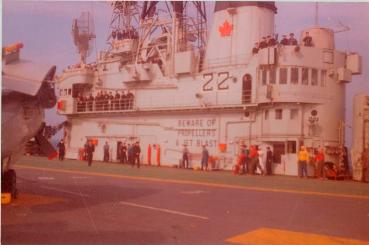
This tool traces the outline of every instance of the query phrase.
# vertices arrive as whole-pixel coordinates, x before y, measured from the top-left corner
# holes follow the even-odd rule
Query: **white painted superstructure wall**
[[[269,35],[274,36],[274,12],[270,9],[257,6],[243,6],[236,8],[230,8],[214,12],[213,21],[209,34],[206,54],[205,59],[205,66],[210,66],[215,65],[220,62],[228,60],[229,64],[237,64],[248,61],[252,55],[252,49],[256,42]],[[222,36],[220,29],[223,27],[227,26],[227,22],[231,29],[228,35]]]

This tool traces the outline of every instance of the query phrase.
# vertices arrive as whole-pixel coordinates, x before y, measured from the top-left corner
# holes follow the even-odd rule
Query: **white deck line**
[[[41,186],[41,188],[49,190],[51,190],[64,193],[75,195],[86,197],[89,197],[89,195],[79,193],[75,192],[68,191],[61,189],[44,186]]]
[[[153,210],[168,213],[173,214],[180,215],[188,217],[198,218],[199,219],[207,220],[209,219],[208,217],[200,216],[192,214],[181,212],[173,210],[159,208],[143,205],[138,204],[134,203],[121,201],[121,202],[118,203],[128,206],[137,207]]]

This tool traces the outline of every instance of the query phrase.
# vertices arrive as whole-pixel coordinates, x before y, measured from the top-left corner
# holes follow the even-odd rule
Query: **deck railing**
[[[194,99],[190,101],[188,100],[188,96],[176,96],[172,98],[165,98],[165,104],[163,100],[159,101],[153,97],[145,97],[145,99],[141,101],[136,101],[136,98],[113,99],[97,100],[91,100],[87,99],[81,101],[77,99],[74,100],[74,113],[101,112],[101,113],[108,112],[113,112],[134,110],[139,109],[144,110],[173,109],[184,108],[207,107],[207,106],[214,107],[228,107],[246,105],[252,103],[252,90],[245,90],[240,94],[239,92],[224,94],[222,99],[216,98],[216,95],[212,98],[206,96],[202,101]]]
[[[94,112],[113,111],[117,111],[132,110],[134,102],[133,99],[127,99],[129,98],[125,99],[119,99],[97,100],[87,100],[81,101],[75,100],[75,104],[76,112]]]

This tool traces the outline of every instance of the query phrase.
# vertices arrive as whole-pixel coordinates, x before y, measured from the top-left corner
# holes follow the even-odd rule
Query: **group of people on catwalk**
[[[261,37],[263,38],[258,42],[256,42],[254,48],[253,46],[252,52],[253,54],[257,54],[261,48],[262,49],[269,47],[272,47],[278,44],[278,43],[284,46],[294,46],[298,45],[298,42],[294,36],[294,33],[290,33],[288,38],[287,35],[282,35],[282,39],[278,42],[278,35],[273,36],[275,37],[269,35],[265,37]],[[305,32],[305,33],[304,37],[302,41],[303,42],[303,46],[311,47],[313,46],[313,42],[312,38],[309,34],[309,32]]]
[[[129,91],[125,92],[126,91],[119,92],[117,90],[113,96],[113,92],[100,91],[93,97],[92,93],[88,96],[84,96],[81,92],[76,99],[77,101],[77,112],[94,111],[100,111],[121,110],[129,110],[133,109],[134,97],[133,93]]]
[[[111,33],[111,38],[115,40],[132,39],[137,39],[139,38],[139,34],[138,34],[137,30],[136,30],[132,28],[128,28],[125,30],[113,30]]]

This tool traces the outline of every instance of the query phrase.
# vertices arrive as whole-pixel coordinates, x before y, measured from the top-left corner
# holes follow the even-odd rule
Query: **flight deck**
[[[311,179],[283,176],[256,176],[234,175],[229,171],[198,171],[165,167],[143,166],[139,169],[126,165],[114,163],[93,162],[90,168],[86,162],[74,160],[51,161],[38,157],[25,157],[16,166],[18,177],[19,198],[10,204],[2,206],[2,243],[7,244],[248,244],[252,245],[261,244],[300,244],[369,244],[369,191],[367,184],[350,181],[336,181]]]

